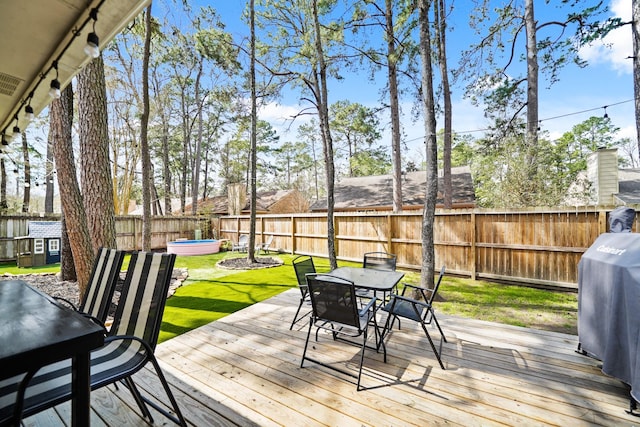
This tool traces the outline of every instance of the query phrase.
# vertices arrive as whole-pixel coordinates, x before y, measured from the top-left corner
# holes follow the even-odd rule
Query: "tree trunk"
[[[21,140],[23,157],[24,167],[24,186],[23,197],[22,212],[29,212],[30,200],[31,179],[30,166],[29,150],[25,133],[24,132],[20,134]]]
[[[392,137],[392,163],[393,185],[393,212],[397,213],[402,211],[403,198],[402,195],[402,172],[401,149],[401,141],[399,111],[399,101],[397,75],[397,65],[393,16],[393,0],[385,0],[385,4],[387,49],[387,60],[389,87],[390,108]]]
[[[0,159],[0,212],[5,212],[8,207],[7,199],[6,196],[6,192],[7,176],[4,155]]]
[[[145,13],[145,35],[142,76],[142,83],[143,109],[141,117],[140,131],[142,170],[143,217],[142,244],[143,251],[151,251],[151,189],[153,176],[148,141],[148,126],[150,110],[149,99],[149,59],[150,55],[151,25],[151,9],[152,5],[150,2]]]
[[[78,88],[77,96],[79,125],[81,176],[82,191],[89,232],[95,255],[100,247],[116,248],[115,213],[113,194],[113,184],[110,166],[106,92],[103,60],[101,56],[90,62],[77,76]]]
[[[196,143],[194,155],[194,159],[193,178],[191,195],[192,197],[192,203],[191,201],[192,210],[191,214],[196,216],[198,205],[199,184],[200,178],[201,150],[203,135],[203,104],[200,93],[201,91],[201,86],[200,82],[203,71],[203,63],[204,59],[200,58],[198,73],[196,78],[195,87],[195,103],[198,107],[197,117],[198,125],[198,134],[196,138]]]
[[[250,225],[249,240],[247,254],[248,260],[252,263],[256,262],[255,257],[256,235],[256,222],[257,184],[256,180],[257,174],[257,122],[256,75],[255,64],[256,60],[255,56],[256,52],[255,19],[255,9],[254,0],[250,0],[250,29],[251,33],[250,40],[250,71],[249,75],[250,81],[251,112],[250,135],[250,196],[251,200],[250,205]]]
[[[632,0],[632,28],[633,50],[633,75],[634,87],[635,109],[636,133],[637,137],[638,151],[640,158],[640,0]]]
[[[321,35],[321,30],[319,21],[317,0],[313,0],[313,11],[316,58],[318,62],[317,74],[314,79],[316,85],[317,101],[319,118],[324,149],[326,178],[327,184],[327,230],[328,254],[331,270],[337,268],[337,262],[335,246],[334,207],[334,188],[335,174],[333,144],[330,129],[328,113],[328,94],[326,78],[327,76],[327,67],[324,58],[324,54]]]
[[[56,164],[58,184],[62,208],[67,226],[67,234],[73,257],[80,294],[84,295],[89,279],[94,259],[94,254],[90,236],[82,197],[78,183],[73,151],[72,136],[73,108],[73,97],[72,86],[68,85],[63,91],[61,98],[52,102],[50,106],[50,128],[53,153]]]
[[[430,25],[428,14],[432,0],[419,0],[420,44],[422,91],[422,96],[426,142],[426,194],[422,225],[422,257],[421,286],[427,288],[433,288],[434,284],[435,255],[433,234],[434,228],[435,209],[437,194],[437,150],[436,127],[435,108],[433,84],[433,73],[431,63],[432,54],[431,50]]]
[[[533,186],[535,182],[536,168],[537,161],[538,133],[539,120],[538,119],[538,88],[539,70],[537,50],[536,22],[534,12],[534,0],[526,0],[525,5],[525,23],[527,43],[527,133],[525,137],[525,146],[527,150],[527,172],[528,184],[532,187],[524,194],[529,194],[534,195],[537,191]]]
[[[438,60],[441,73],[441,81],[443,93],[444,117],[443,179],[444,207],[448,209],[452,209],[452,186],[451,163],[452,137],[452,114],[451,91],[448,76],[448,68],[446,52],[446,20],[444,0],[439,0],[434,8],[436,15],[437,43],[436,44],[438,51]]]
[[[61,257],[60,268],[61,280],[66,281],[77,281],[77,277],[75,268],[73,255],[69,239],[65,217],[63,210],[61,217],[61,230],[62,234],[61,239]]]
[[[46,160],[45,169],[45,213],[53,213],[54,209],[54,187],[53,183],[54,177],[54,165],[53,152],[50,139],[47,142]]]

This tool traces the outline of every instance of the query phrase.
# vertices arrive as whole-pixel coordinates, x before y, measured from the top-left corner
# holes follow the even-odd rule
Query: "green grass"
[[[216,263],[223,258],[247,255],[227,252],[198,256],[178,256],[175,267],[188,268],[188,277],[172,297],[167,300],[159,341],[164,341],[278,294],[297,285],[291,261],[294,257],[290,255],[270,255],[280,257],[284,262],[283,266],[257,270],[227,270],[216,267]],[[560,292],[445,276],[439,291],[439,300],[434,304],[438,312],[519,326],[577,334],[577,293]],[[59,272],[59,265],[33,268],[18,268],[13,265],[0,265],[0,272],[8,271],[14,274],[26,274],[34,272]],[[329,270],[328,259],[314,258],[318,271],[325,272]],[[403,281],[418,284],[420,279],[418,273],[407,272]],[[339,265],[357,265],[340,261]],[[127,256],[123,268],[127,266]]]
[[[567,333],[577,335],[577,293],[553,291],[529,287],[510,285],[445,276],[438,292],[438,301],[433,306],[442,313],[531,328]],[[405,281],[418,284],[420,279],[418,273],[408,273],[405,277]]]
[[[6,273],[15,274],[13,275],[24,274],[51,273],[58,273],[60,270],[60,264],[51,264],[43,266],[33,267],[17,267],[16,262],[10,263],[0,263],[0,274]]]

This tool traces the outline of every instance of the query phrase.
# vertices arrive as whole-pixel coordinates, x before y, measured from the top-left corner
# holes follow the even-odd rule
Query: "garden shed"
[[[61,236],[61,222],[57,221],[30,221],[28,225],[28,235],[14,238],[18,244],[18,252],[17,263],[18,267],[24,267],[41,266],[60,262]]]

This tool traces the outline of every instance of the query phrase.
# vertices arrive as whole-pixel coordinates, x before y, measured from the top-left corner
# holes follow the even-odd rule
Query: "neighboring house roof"
[[[350,211],[375,210],[391,210],[393,203],[393,181],[391,175],[344,178],[336,182],[334,192],[335,210]],[[452,179],[453,207],[462,207],[466,208],[475,207],[475,194],[469,166],[452,167]],[[403,201],[403,209],[422,209],[425,203],[426,185],[426,171],[421,171],[406,173],[403,177],[402,189]],[[311,207],[311,211],[324,211],[328,208],[326,200],[317,200]],[[438,177],[438,189],[437,204],[443,205],[443,176]]]
[[[624,205],[635,205],[640,204],[640,169],[618,169],[619,193],[614,196]]]
[[[61,223],[60,221],[29,221],[28,226],[28,235],[21,238],[61,238],[62,234]]]
[[[267,213],[283,213],[304,212],[308,211],[308,202],[300,203],[301,195],[299,191],[291,189],[289,190],[276,190],[260,192],[256,193],[256,212],[264,214]],[[227,195],[222,196],[217,196],[198,201],[198,211],[214,214],[227,215],[229,202]],[[248,213],[250,210],[250,201],[248,198],[242,209],[242,213]],[[190,212],[191,206],[187,206],[185,211]]]

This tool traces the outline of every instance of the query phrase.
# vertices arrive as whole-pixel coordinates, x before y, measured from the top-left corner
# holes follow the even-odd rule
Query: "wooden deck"
[[[292,332],[288,330],[300,293],[294,289],[159,345],[156,351],[188,422],[196,426],[352,426],[509,425],[520,426],[543,425],[573,426],[584,425],[638,425],[640,419],[624,413],[629,404],[627,386],[601,373],[597,361],[577,354],[577,337],[454,317],[438,316],[449,342],[441,344],[446,371],[441,369],[421,332],[404,321],[402,331],[394,331],[388,339],[388,364],[383,363],[382,355],[367,351],[361,384],[368,389],[357,392],[354,379],[313,364],[300,368],[300,360],[308,323],[306,319],[298,323]],[[92,393],[93,426],[146,426],[126,389],[109,387]],[[311,350],[315,356],[338,364],[355,372],[358,349],[322,336]],[[25,419],[25,426],[66,425],[61,420],[68,420],[70,404]],[[163,401],[167,401],[152,370],[134,376],[137,384]],[[172,425],[151,408],[157,425]],[[439,333],[432,327],[435,344],[440,344]]]

